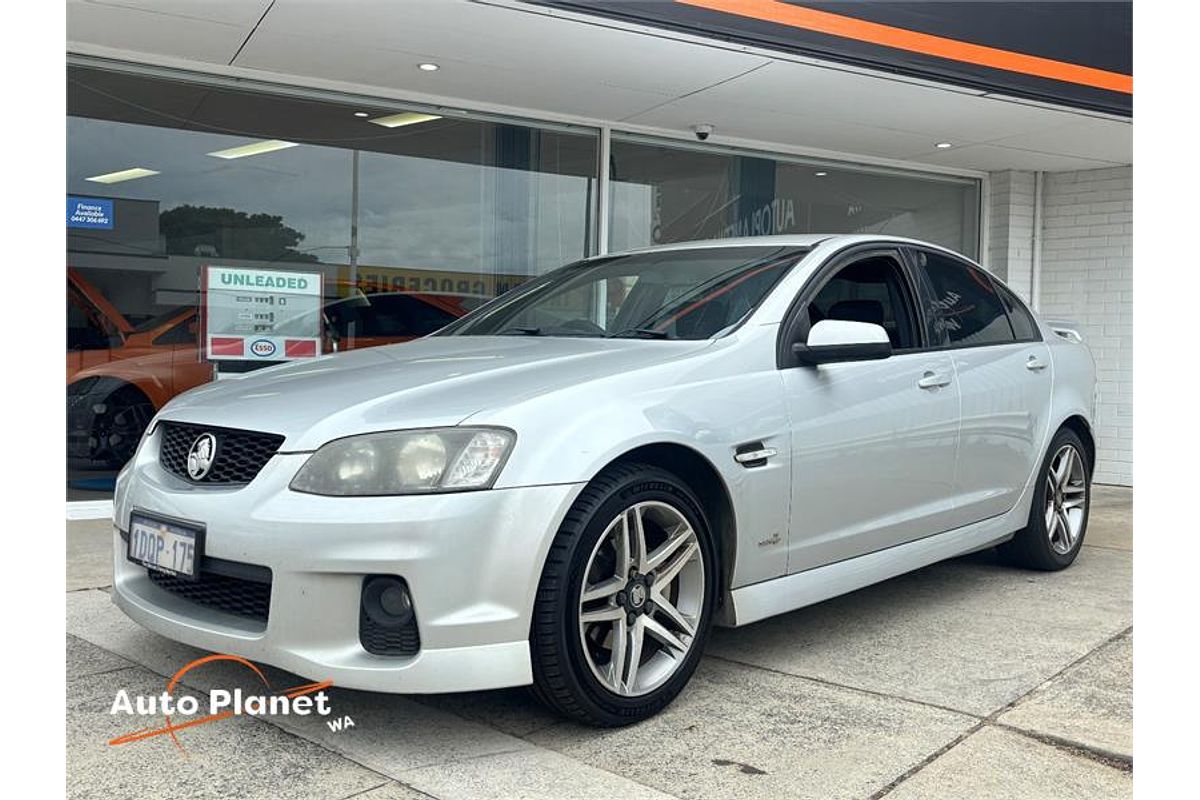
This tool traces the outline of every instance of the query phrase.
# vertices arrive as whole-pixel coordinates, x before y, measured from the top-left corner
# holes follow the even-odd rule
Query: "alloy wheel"
[[[664,684],[683,664],[692,647],[703,610],[706,575],[697,533],[682,513],[667,503],[647,500],[628,507],[610,522],[589,556],[579,602],[579,633],[586,661],[597,680],[612,693],[629,697],[644,695]]]
[[[1061,555],[1065,555],[1073,549],[1081,534],[1087,515],[1087,492],[1085,468],[1081,454],[1073,445],[1067,444],[1060,448],[1051,460],[1046,480],[1045,529],[1053,550]]]

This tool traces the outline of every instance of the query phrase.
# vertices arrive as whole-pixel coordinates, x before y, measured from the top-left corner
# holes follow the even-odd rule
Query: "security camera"
[[[698,124],[691,127],[698,141],[706,141],[713,132],[714,130],[714,126],[710,124]]]

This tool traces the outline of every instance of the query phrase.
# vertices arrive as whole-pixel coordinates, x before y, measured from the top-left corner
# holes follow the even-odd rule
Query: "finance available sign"
[[[282,361],[316,357],[321,351],[322,315],[322,274],[217,266],[207,266],[204,273],[206,352],[209,360]]]
[[[114,204],[113,199],[67,196],[66,224],[68,228],[110,230],[114,230]]]

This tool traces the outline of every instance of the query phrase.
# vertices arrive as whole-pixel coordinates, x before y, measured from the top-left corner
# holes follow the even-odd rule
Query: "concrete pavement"
[[[186,758],[166,736],[112,748],[107,740],[145,723],[109,714],[115,692],[160,692],[166,677],[200,652],[149,634],[124,617],[109,601],[108,524],[77,522],[68,524],[67,618],[68,790],[72,798],[154,797],[399,798],[840,798],[1105,798],[1131,795],[1132,492],[1096,486],[1088,540],[1074,567],[1059,574],[1030,573],[1001,566],[990,552],[943,563],[825,603],[737,630],[716,630],[693,682],[664,714],[632,728],[602,732],[559,720],[519,690],[426,697],[401,697],[333,689],[333,713],[352,717],[355,727],[336,733],[314,717],[233,718],[178,733]],[[189,674],[183,683],[199,695],[214,687],[256,689],[243,668],[218,664]],[[273,688],[303,683],[298,677],[267,669]]]

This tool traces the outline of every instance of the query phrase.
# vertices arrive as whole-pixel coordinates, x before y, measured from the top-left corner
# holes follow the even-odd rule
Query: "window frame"
[[[780,325],[776,346],[776,367],[781,370],[802,367],[791,349],[792,344],[806,338],[811,328],[807,312],[808,306],[828,283],[844,268],[859,261],[877,257],[890,258],[899,270],[903,299],[910,304],[910,317],[915,329],[916,347],[892,350],[893,355],[907,355],[928,350],[924,304],[919,303],[912,265],[898,242],[868,242],[851,245],[830,255],[801,288],[793,299]]]
[[[1036,318],[1030,313],[1033,320],[1036,339],[1018,339],[1009,313],[998,288],[1004,285],[982,267],[955,253],[932,247],[911,245],[901,249],[909,263],[917,286],[923,300],[927,299],[922,291],[930,286],[931,279],[920,265],[917,256],[920,252],[930,253],[954,262],[969,272],[975,271],[981,274],[993,288],[999,301],[1011,334],[1013,338],[1004,342],[960,343],[950,343],[943,345],[934,345],[927,342],[924,350],[928,352],[1007,346],[1038,341],[1043,341]],[[926,303],[921,303],[922,318],[926,317],[925,312]],[[915,279],[921,276],[925,281]]]

